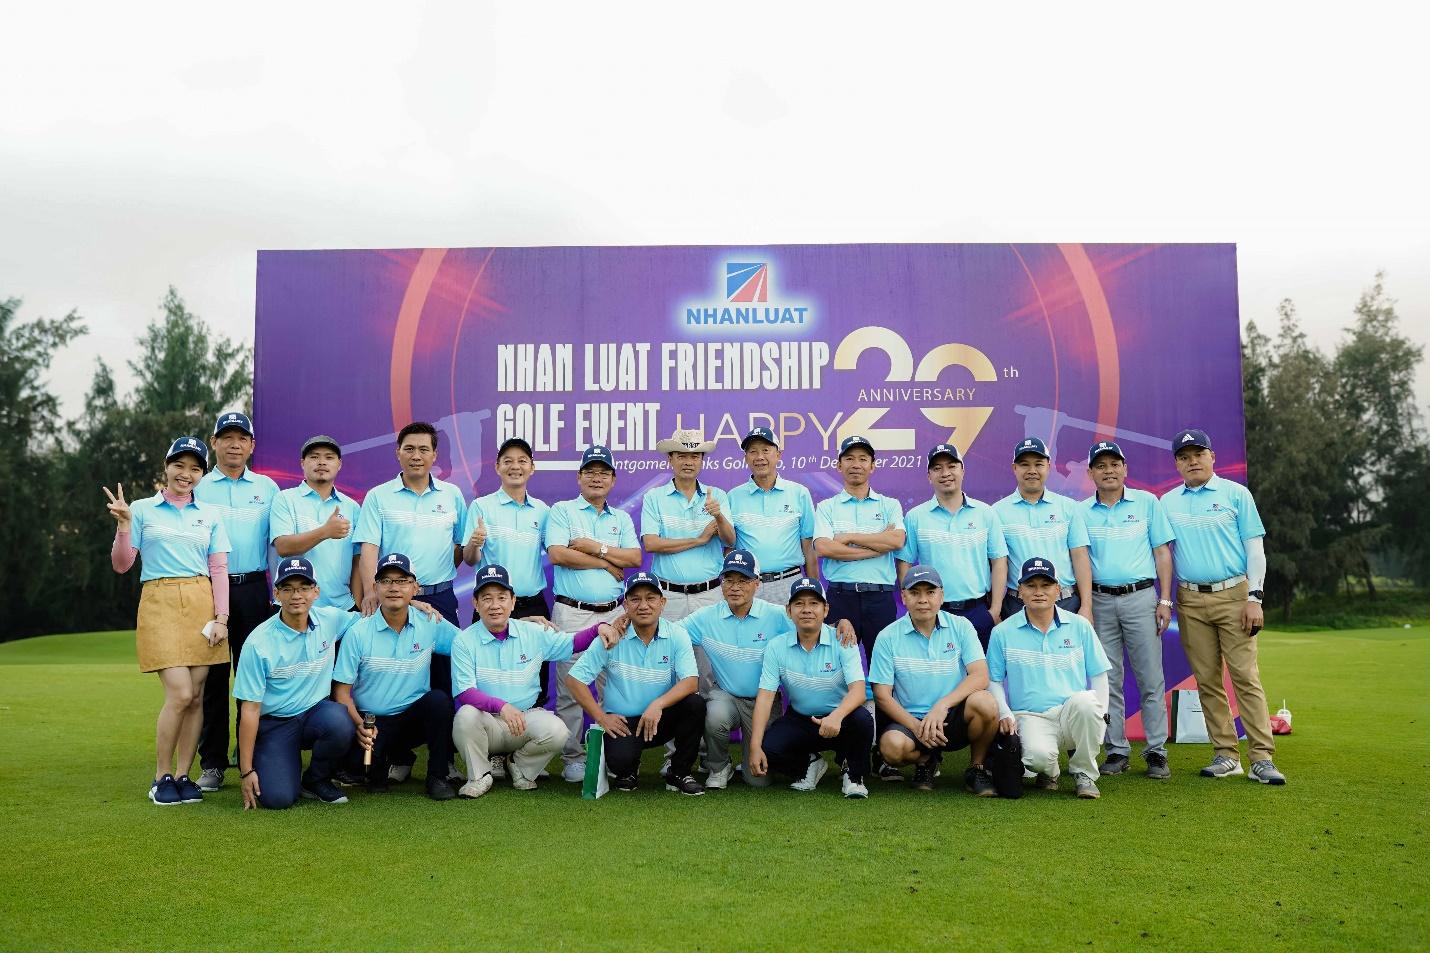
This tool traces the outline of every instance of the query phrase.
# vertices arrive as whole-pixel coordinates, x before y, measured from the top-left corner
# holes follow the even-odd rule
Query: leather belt
[[[957,612],[966,610],[974,606],[987,603],[988,595],[982,596],[960,601],[947,601],[942,604],[941,609],[945,611]]]
[[[442,593],[453,589],[453,581],[445,582],[427,586],[420,586],[418,590],[418,595],[432,595]]]
[[[554,601],[580,610],[598,613],[607,612],[614,609],[620,604],[619,600],[599,604],[582,602],[562,595],[555,595]]]
[[[266,569],[236,574],[229,574],[228,578],[230,586],[237,586],[261,581],[266,583]]]
[[[669,582],[663,579],[658,579],[659,584],[662,589],[672,592],[689,595],[707,592],[721,585],[719,577],[705,582],[690,584],[681,584]]]
[[[828,590],[841,591],[849,591],[861,593],[866,592],[890,592],[894,590],[894,585],[860,582],[830,582],[825,585]]]
[[[759,578],[761,582],[771,582],[800,575],[803,571],[803,567],[797,565],[789,568],[783,571],[775,572],[768,572],[759,574]]]
[[[1098,593],[1115,596],[1122,596],[1149,588],[1154,585],[1154,580],[1149,578],[1125,585],[1119,586],[1107,586],[1095,583],[1092,584],[1092,589]]]
[[[1247,577],[1243,575],[1238,575],[1222,581],[1214,583],[1194,583],[1179,581],[1179,587],[1202,593],[1212,593],[1230,589],[1246,581]]]

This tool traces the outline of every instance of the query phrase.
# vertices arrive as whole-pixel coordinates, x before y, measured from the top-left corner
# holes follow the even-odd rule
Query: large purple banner
[[[642,493],[669,477],[654,444],[680,426],[700,429],[718,445],[707,461],[706,481],[726,488],[748,479],[737,440],[753,425],[771,426],[785,439],[783,473],[808,485],[817,501],[839,490],[835,450],[843,435],[866,434],[880,451],[874,486],[909,507],[930,497],[923,452],[948,440],[965,453],[969,494],[989,502],[1013,491],[1011,449],[1024,435],[1044,438],[1053,456],[1052,489],[1080,499],[1091,494],[1086,449],[1099,438],[1116,438],[1127,452],[1131,484],[1161,493],[1176,483],[1168,439],[1181,426],[1203,427],[1216,441],[1219,473],[1241,480],[1244,456],[1235,248],[1231,245],[896,245],[574,247],[260,252],[258,262],[255,408],[259,435],[256,466],[287,487],[300,479],[297,450],[306,436],[328,432],[345,447],[340,486],[357,497],[396,474],[394,435],[409,420],[431,420],[442,434],[436,474],[460,485],[469,498],[499,486],[491,464],[499,441],[515,433],[534,444],[538,468],[530,490],[549,502],[576,495],[574,468],[582,447],[605,442],[616,452],[618,477],[612,499],[637,516]]]

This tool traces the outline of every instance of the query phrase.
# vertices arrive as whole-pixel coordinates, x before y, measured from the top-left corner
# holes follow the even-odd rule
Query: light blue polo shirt
[[[779,477],[768,491],[761,489],[752,478],[728,492],[729,516],[736,529],[736,547],[753,553],[761,572],[781,572],[805,563],[802,540],[814,538],[814,508],[808,488]]]
[[[477,525],[479,516],[484,520],[487,536],[476,571],[490,565],[499,565],[507,569],[517,597],[536,596],[546,589],[546,581],[542,558],[544,554],[543,541],[550,509],[544,502],[528,494],[524,503],[518,503],[500,488],[493,492],[473,500],[468,506],[461,533],[463,545],[469,540]]]
[[[573,538],[587,538],[603,542],[610,548],[640,548],[633,522],[626,512],[607,503],[600,513],[582,496],[574,499],[558,502],[550,508],[546,530],[546,547],[568,545]],[[576,569],[555,565],[553,582],[555,593],[581,602],[603,604],[617,600],[622,592],[622,583],[604,569]]]
[[[827,715],[841,704],[851,685],[865,680],[862,662],[857,646],[840,646],[834,627],[822,625],[818,641],[811,650],[804,649],[793,631],[773,641],[765,651],[758,686],[762,690],[777,691],[783,684],[793,710],[800,715],[819,717]]]
[[[394,631],[380,610],[354,624],[341,640],[332,679],[352,686],[353,701],[359,711],[384,716],[402,713],[430,690],[431,657],[434,653],[449,654],[460,629],[443,619],[433,620],[417,609],[409,609],[407,621],[400,631]],[[448,686],[437,686],[445,691]]]
[[[250,633],[243,647],[234,686],[235,698],[261,703],[261,714],[287,718],[302,714],[330,695],[336,645],[346,632],[362,619],[361,614],[328,607],[310,608],[307,632],[298,633],[283,622],[281,613],[269,617]]]
[[[1042,557],[1052,561],[1057,572],[1059,585],[1073,588],[1076,584],[1069,551],[1073,548],[1089,546],[1089,541],[1080,505],[1070,498],[1047,490],[1037,503],[1029,503],[1016,491],[993,504],[993,508],[1001,523],[1008,551],[1011,587],[1017,586],[1013,581],[1014,572],[1029,558]]]
[[[1105,586],[1120,586],[1155,578],[1156,572],[1152,550],[1173,540],[1175,536],[1156,496],[1149,492],[1125,486],[1122,498],[1110,507],[1101,503],[1096,494],[1081,503],[1090,546],[1092,581]]]
[[[710,661],[715,679],[720,688],[732,695],[752,699],[758,691],[763,659],[767,646],[795,628],[784,609],[756,597],[744,618],[736,617],[725,601],[698,609],[679,621],[687,631],[692,645],[702,647]]]
[[[613,649],[607,649],[601,640],[593,642],[568,674],[589,685],[604,671],[606,676],[601,704],[606,712],[626,717],[640,716],[652,702],[683,679],[697,676],[698,672],[689,636],[681,624],[660,619],[655,636],[647,646],[631,627]]]
[[[544,661],[566,661],[574,654],[573,634],[554,631],[541,625],[513,618],[508,621],[507,638],[497,639],[480,620],[462,631],[452,644],[452,693],[454,698],[472,687],[501,699],[524,711],[533,706],[540,692],[540,668]]]
[[[1215,583],[1247,572],[1245,541],[1265,535],[1265,530],[1252,494],[1244,486],[1214,475],[1202,486],[1193,490],[1184,485],[1168,491],[1161,499],[1162,506],[1175,534],[1174,564],[1177,578],[1190,583]]]
[[[1091,678],[1110,670],[1110,665],[1092,624],[1075,614],[1054,606],[1054,621],[1046,635],[1026,620],[1026,610],[1015,613],[992,630],[988,652],[989,676],[991,681],[1004,683],[1009,705],[1013,711],[1044,712],[1063,703],[1074,693],[1089,690]]]
[[[820,502],[816,508],[814,539],[832,539],[839,533],[878,533],[890,528],[904,529],[902,509],[897,499],[879,494],[870,489],[864,500],[853,497],[846,491]],[[821,574],[826,582],[854,583],[859,582],[892,585],[896,583],[895,551],[858,561],[848,561],[820,558]]]
[[[985,658],[974,627],[965,618],[940,610],[932,636],[924,637],[906,614],[882,630],[876,639],[869,669],[869,683],[892,685],[894,699],[915,718],[923,718],[936,702],[954,690],[967,676],[967,666]]]
[[[957,513],[950,513],[936,497],[910,510],[905,519],[907,542],[896,558],[911,565],[932,565],[942,577],[945,601],[962,601],[987,595],[991,586],[991,560],[1007,557],[1008,551],[1000,521],[990,506],[965,495]]]
[[[185,504],[182,511],[167,501],[161,492],[152,497],[131,503],[131,544],[141,556],[141,582],[159,578],[182,578],[209,575],[208,555],[230,552],[231,546],[219,509],[198,501]]]
[[[399,552],[408,556],[420,585],[429,586],[451,581],[456,575],[452,546],[464,543],[461,532],[465,503],[462,493],[455,485],[431,477],[427,490],[420,495],[405,486],[400,476],[371,489],[364,499],[354,542],[375,544],[381,554]]]
[[[279,492],[274,500],[269,520],[269,542],[283,536],[311,532],[327,521],[336,509],[353,524],[348,537],[343,539],[325,539],[299,556],[311,562],[321,592],[316,605],[347,609],[357,602],[350,588],[354,556],[359,555],[360,547],[354,538],[361,508],[357,502],[334,487],[325,501],[314,488],[304,482],[295,487]]]
[[[202,478],[193,491],[196,500],[219,509],[232,546],[228,563],[228,573],[237,574],[267,570],[269,563],[269,527],[271,506],[279,490],[273,480],[246,468],[238,479],[232,479],[215,466]]]
[[[695,492],[688,500],[676,487],[673,480],[651,489],[643,497],[641,521],[641,536],[652,535],[675,540],[696,538],[713,519],[704,509],[707,499],[714,498],[729,519],[729,501],[724,491],[697,481]],[[660,579],[679,584],[692,584],[710,581],[720,575],[723,562],[723,544],[717,534],[701,546],[678,553],[653,554],[651,571]]]

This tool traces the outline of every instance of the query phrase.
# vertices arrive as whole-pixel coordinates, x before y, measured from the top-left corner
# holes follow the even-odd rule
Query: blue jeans
[[[331,779],[334,765],[348,750],[355,737],[355,729],[345,707],[326,698],[298,716],[288,718],[266,715],[260,717],[252,767],[258,772],[260,788],[259,804],[266,808],[280,809],[289,807],[299,799],[302,784]],[[302,771],[301,751],[310,749],[312,754],[307,772]]]

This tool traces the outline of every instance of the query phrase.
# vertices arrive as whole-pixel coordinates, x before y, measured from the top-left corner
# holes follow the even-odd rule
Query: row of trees
[[[0,575],[9,583],[0,605],[0,640],[38,633],[132,626],[138,595],[137,573],[118,576],[108,569],[109,536],[99,486],[123,481],[132,499],[148,492],[162,468],[162,452],[176,433],[204,434],[218,412],[251,405],[252,354],[248,348],[212,333],[171,287],[130,364],[138,383],[130,394],[120,395],[108,364],[98,362],[81,416],[66,424],[45,380],[52,356],[87,330],[79,315],[20,322],[18,299],[0,299]],[[1374,594],[1376,576],[1387,572],[1430,584],[1430,511],[1417,499],[1418,478],[1430,469],[1430,449],[1412,386],[1423,352],[1401,333],[1395,308],[1379,277],[1356,304],[1353,323],[1330,353],[1309,343],[1290,300],[1283,302],[1274,339],[1251,322],[1242,346],[1249,477],[1269,532],[1268,601],[1286,611],[1297,594],[1359,585]]]

